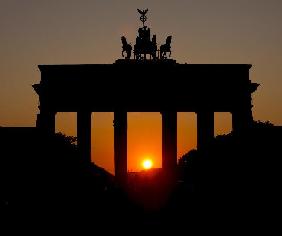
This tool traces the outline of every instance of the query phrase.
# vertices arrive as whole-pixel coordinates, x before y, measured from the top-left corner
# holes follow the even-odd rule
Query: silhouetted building
[[[33,86],[39,96],[40,112],[37,117],[37,127],[50,133],[55,133],[55,116],[57,112],[77,112],[77,124],[78,146],[82,158],[90,162],[91,158],[91,112],[114,112],[114,134],[115,171],[117,178],[125,182],[127,170],[127,112],[160,112],[162,116],[163,144],[163,160],[162,165],[167,174],[173,174],[177,164],[177,133],[177,112],[197,112],[198,150],[207,150],[214,136],[214,112],[232,112],[233,133],[240,133],[247,129],[253,123],[252,110],[252,100],[251,95],[257,88],[258,84],[252,83],[248,76],[251,65],[243,64],[230,65],[226,64],[203,65],[195,64],[178,64],[175,60],[159,58],[158,60],[147,60],[143,58],[145,60],[133,59],[118,60],[113,64],[104,65],[100,64],[76,65],[39,65],[41,79],[40,83]],[[147,38],[143,28],[139,32],[141,39]],[[145,49],[149,47],[145,45]]]
[[[83,157],[90,162],[91,126],[91,112],[114,112],[115,146],[115,172],[122,178],[127,172],[127,140],[127,112],[158,112],[162,113],[163,145],[163,167],[168,171],[176,166],[176,141],[177,112],[197,112],[198,149],[206,150],[214,136],[214,112],[232,112],[233,133],[240,133],[247,129],[253,123],[251,94],[256,90],[257,84],[251,82],[249,78],[249,70],[252,65],[213,65],[179,64],[173,61],[149,61],[119,60],[115,63],[107,65],[40,65],[41,77],[40,83],[33,86],[39,96],[40,106],[40,112],[37,119],[37,127],[51,133],[55,131],[55,118],[56,112],[77,112],[77,122],[78,146]]]

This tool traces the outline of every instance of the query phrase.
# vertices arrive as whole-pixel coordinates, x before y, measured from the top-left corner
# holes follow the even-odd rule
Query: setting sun
[[[150,159],[145,159],[142,164],[144,169],[146,169],[147,170],[152,168],[153,164],[152,160]]]

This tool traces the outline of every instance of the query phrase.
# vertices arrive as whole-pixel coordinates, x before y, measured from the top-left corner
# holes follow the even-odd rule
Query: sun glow
[[[143,159],[142,165],[145,170],[151,169],[153,165],[153,161],[150,159],[145,159],[144,161]]]

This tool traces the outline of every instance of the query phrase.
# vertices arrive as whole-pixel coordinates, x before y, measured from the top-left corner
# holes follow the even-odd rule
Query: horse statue
[[[125,59],[130,59],[131,57],[132,46],[126,42],[128,41],[126,39],[123,35],[121,38],[122,44],[122,57],[124,57],[124,52],[126,52],[127,56],[126,54]]]
[[[168,36],[166,40],[166,43],[160,46],[160,59],[165,59],[167,58],[166,53],[169,52],[169,54],[170,52],[169,57],[171,56],[171,44],[172,36]]]

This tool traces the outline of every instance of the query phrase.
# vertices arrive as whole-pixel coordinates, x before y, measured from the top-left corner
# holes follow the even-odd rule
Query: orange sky
[[[34,126],[37,112],[38,100],[37,96],[33,91],[31,85],[40,81],[40,75],[37,64],[72,64],[113,63],[116,59],[121,57],[121,47],[120,36],[124,34],[130,43],[134,43],[137,29],[140,25],[139,17],[135,8],[149,8],[148,24],[151,28],[151,32],[157,34],[157,43],[163,43],[167,35],[172,35],[172,56],[180,63],[237,63],[253,64],[250,74],[252,81],[262,84],[254,96],[254,119],[268,120],[278,125],[282,124],[281,90],[282,86],[282,24],[282,1],[276,0],[191,0],[187,1],[179,0],[138,0],[134,1],[126,0],[121,1],[87,0],[82,1],[72,0],[49,1],[37,0],[0,0],[0,126]],[[161,145],[161,114],[130,113],[128,121],[128,156],[129,169],[136,170],[140,165],[140,159],[145,155],[155,156],[155,166],[160,166]],[[93,160],[109,170],[113,170],[113,130],[112,121],[114,116],[110,113],[93,115]],[[195,113],[178,114],[178,157],[196,145]],[[57,118],[57,126],[58,130],[75,135],[75,114],[59,114]],[[216,132],[227,132],[230,128],[230,116],[226,115],[216,116]]]

